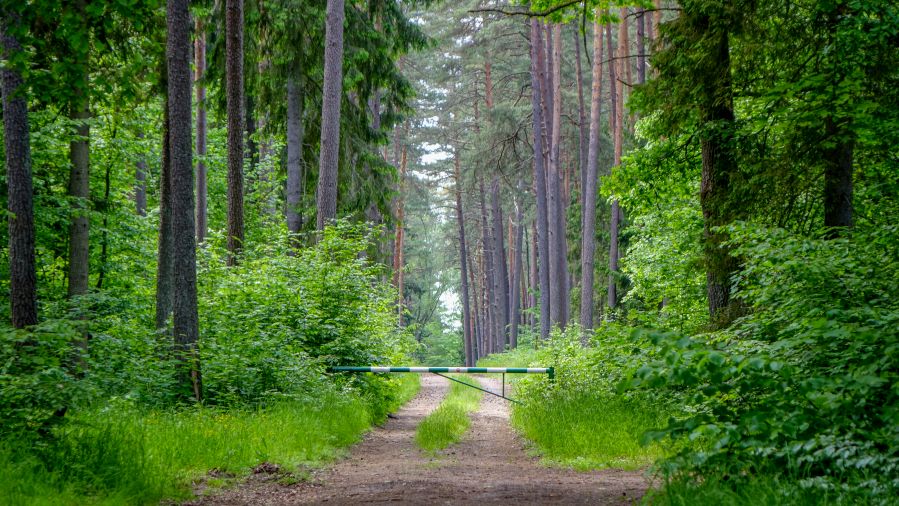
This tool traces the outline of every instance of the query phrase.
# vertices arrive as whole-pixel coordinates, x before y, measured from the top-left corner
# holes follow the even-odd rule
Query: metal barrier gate
[[[516,400],[505,396],[505,374],[547,374],[550,381],[554,380],[554,367],[538,368],[513,368],[491,367],[417,367],[363,366],[334,366],[328,368],[328,372],[352,372],[357,373],[361,372],[378,373],[431,373],[504,399],[514,403],[521,404]],[[489,390],[459,380],[445,375],[445,373],[497,373],[502,374],[502,393],[498,394]]]

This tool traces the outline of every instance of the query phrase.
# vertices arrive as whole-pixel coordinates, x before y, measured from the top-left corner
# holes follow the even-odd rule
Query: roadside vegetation
[[[436,410],[424,419],[417,428],[415,436],[416,444],[425,451],[436,452],[460,441],[470,426],[470,413],[478,409],[484,393],[478,390],[456,382],[451,382],[448,394]],[[480,386],[479,382],[474,378],[469,376],[453,376],[469,384]]]
[[[378,268],[357,257],[370,241],[360,228],[341,226],[328,230],[317,244],[292,257],[248,257],[240,266],[227,269],[213,244],[207,252],[199,282],[204,288],[200,303],[204,321],[204,404],[178,404],[173,362],[160,359],[162,345],[154,337],[152,306],[140,303],[141,284],[93,305],[91,353],[78,369],[71,366],[69,356],[57,352],[81,338],[78,320],[49,320],[30,332],[5,330],[0,341],[0,421],[0,497],[9,504],[150,504],[165,499],[188,499],[197,479],[216,486],[224,477],[241,478],[262,462],[277,465],[283,472],[301,476],[306,468],[324,465],[418,391],[416,375],[329,375],[324,372],[327,365],[365,361],[402,362],[413,347],[411,339],[396,327],[388,287],[377,284]],[[127,314],[105,312],[107,306],[140,308]],[[21,346],[30,346],[31,354],[16,353]],[[152,275],[134,280],[152,285]]]

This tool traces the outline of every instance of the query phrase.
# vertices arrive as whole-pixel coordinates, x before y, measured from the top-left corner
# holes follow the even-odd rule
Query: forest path
[[[486,393],[478,411],[473,414],[471,426],[460,443],[432,456],[415,446],[414,437],[417,424],[439,405],[448,388],[447,380],[433,375],[422,375],[420,393],[383,426],[375,429],[353,448],[350,456],[323,470],[315,472],[309,481],[291,485],[282,485],[272,476],[256,475],[245,483],[214,496],[201,499],[190,504],[209,505],[265,504],[272,505],[305,504],[507,504],[633,504],[639,500],[649,485],[642,473],[617,470],[606,470],[587,473],[542,467],[536,459],[526,454],[523,441],[510,427],[508,402]],[[481,377],[480,383],[490,389],[499,393],[499,380]]]

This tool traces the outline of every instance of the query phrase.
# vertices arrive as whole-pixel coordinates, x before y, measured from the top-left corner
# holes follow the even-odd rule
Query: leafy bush
[[[899,228],[893,226],[873,231],[858,230],[853,237],[841,239],[807,238],[779,230],[737,225],[730,228],[737,254],[746,260],[736,293],[753,311],[728,331],[690,338],[676,333],[651,332],[646,335],[661,349],[661,356],[635,373],[634,385],[688,392],[687,403],[695,410],[691,416],[673,421],[654,437],[684,438],[699,442],[663,464],[666,471],[674,475],[720,476],[734,484],[760,474],[785,474],[807,488],[838,493],[852,488],[866,490],[874,502],[889,502],[899,490],[899,334]]]

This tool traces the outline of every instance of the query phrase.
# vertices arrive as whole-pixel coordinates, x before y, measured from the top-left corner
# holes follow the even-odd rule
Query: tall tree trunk
[[[536,219],[531,223],[531,231],[529,239],[528,257],[529,273],[528,307],[533,310],[537,308],[537,291],[539,286],[538,275],[537,244]],[[532,311],[529,317],[529,325],[532,331],[536,331],[536,316]]]
[[[197,199],[196,217],[197,239],[198,244],[204,242],[208,230],[207,211],[207,171],[205,161],[207,149],[207,113],[205,105],[206,95],[206,88],[201,82],[206,70],[206,42],[205,29],[199,19],[196,23],[195,58],[195,72],[197,108],[197,127],[196,146],[197,154],[196,185]]]
[[[704,35],[711,44],[711,53],[705,61],[707,66],[699,79],[700,99],[699,107],[700,119],[707,128],[701,129],[702,174],[701,181],[700,202],[704,218],[704,250],[707,275],[707,290],[710,316],[720,324],[727,324],[734,316],[731,311],[730,278],[737,268],[737,262],[724,242],[725,236],[712,230],[729,222],[733,219],[728,209],[728,202],[731,190],[730,180],[737,167],[731,145],[735,119],[733,107],[729,50],[729,36],[726,28],[718,26],[716,31]],[[693,14],[700,17],[701,26],[713,25],[706,14]]]
[[[304,112],[305,88],[302,76],[294,71],[292,75],[288,77],[287,88],[287,170],[286,193],[286,206],[285,213],[288,229],[293,234],[298,234],[302,228],[301,203],[301,176],[302,178],[304,123],[303,116]],[[291,240],[291,244],[295,247],[299,246],[298,238],[294,236]]]
[[[74,198],[70,230],[69,255],[69,274],[68,297],[86,294],[88,289],[89,267],[89,221],[90,206],[89,169],[90,165],[89,152],[89,125],[87,121],[90,118],[87,61],[79,62],[83,76],[83,84],[75,87],[74,97],[70,105],[70,118],[77,123],[76,131],[77,139],[70,142],[70,163],[69,196]]]
[[[552,323],[564,328],[567,322],[567,257],[565,215],[565,208],[562,198],[561,184],[562,174],[560,162],[561,134],[561,61],[562,53],[561,24],[553,25],[551,69],[552,71],[551,86],[552,119],[551,126],[550,167],[548,173],[550,273],[551,319]]]
[[[245,108],[246,148],[245,156],[247,169],[247,178],[249,182],[244,185],[244,192],[248,193],[253,182],[257,180],[258,176],[257,172],[259,159],[259,146],[255,138],[258,127],[255,98],[252,94],[247,93],[245,88]]]
[[[35,237],[31,164],[30,134],[24,82],[21,73],[9,63],[22,49],[17,39],[9,33],[15,30],[20,20],[17,15],[0,11],[0,39],[7,64],[0,68],[0,78],[2,89],[5,157],[8,189],[8,210],[10,290],[11,317],[13,328],[23,328],[38,323],[36,282]]]
[[[539,260],[540,330],[540,337],[544,340],[548,338],[551,324],[550,317],[551,302],[550,300],[548,216],[546,177],[544,168],[543,145],[543,119],[541,101],[541,81],[539,39],[539,22],[535,19],[531,19],[531,74],[532,96],[532,126],[534,138],[534,176],[536,199],[536,233],[537,253]]]
[[[498,267],[494,253],[495,245],[492,235],[492,226],[489,220],[485,200],[485,193],[483,181],[479,176],[479,182],[482,240],[485,263],[484,276],[484,284],[486,291],[484,302],[487,309],[489,327],[486,339],[487,353],[494,353],[498,351],[496,344],[500,340],[501,330],[503,325],[498,302],[498,294],[499,288],[496,281],[497,277],[496,271]]]
[[[173,265],[173,231],[172,182],[170,150],[170,124],[169,101],[167,95],[164,101],[162,152],[160,182],[159,213],[158,252],[156,287],[156,308],[155,317],[157,333],[167,329],[167,321],[172,312],[174,292]]]
[[[637,14],[636,18],[637,26],[636,33],[637,41],[637,74],[638,84],[644,84],[646,75],[645,70],[646,61],[645,50],[645,23],[644,8],[637,8]]]
[[[584,205],[584,190],[583,183],[586,177],[586,168],[588,156],[588,133],[589,127],[586,116],[586,111],[583,87],[582,55],[581,54],[579,35],[577,28],[572,31],[574,38],[574,46],[576,50],[575,58],[576,68],[576,83],[578,96],[579,156],[579,165],[581,189],[580,202],[582,208]]]
[[[485,104],[488,110],[488,112],[492,110],[494,102],[493,97],[492,65],[489,59],[486,59],[484,64],[485,80]]]
[[[602,28],[598,21],[594,23],[591,101],[589,133],[589,146],[586,171],[582,185],[584,196],[582,227],[581,299],[580,322],[584,332],[581,343],[586,345],[589,331],[593,329],[595,238],[597,168],[599,150],[599,131],[601,116],[602,76],[602,63],[603,53]],[[601,16],[597,9],[597,19]]]
[[[493,222],[493,248],[494,270],[494,297],[496,298],[497,316],[496,350],[500,352],[504,350],[507,341],[508,329],[510,322],[508,289],[509,283],[504,241],[503,215],[499,195],[499,181],[498,176],[494,176],[491,191],[491,211]]]
[[[630,93],[630,87],[633,83],[632,70],[632,65],[629,57],[630,51],[628,16],[628,8],[623,6],[620,10],[620,18],[618,44],[619,49],[618,54],[618,61],[620,65],[619,78],[626,80],[621,89],[621,96],[624,101],[625,91],[629,97]]]
[[[342,89],[344,0],[327,0],[326,41],[324,60],[324,83],[323,87],[319,171],[317,195],[317,227],[320,231],[337,217],[337,188],[340,135],[340,114]]]
[[[476,282],[476,265],[472,260],[472,254],[469,248],[467,251],[468,257],[467,264],[470,268],[468,270],[468,284],[473,306],[472,323],[473,328],[472,337],[474,348],[474,355],[473,362],[476,363],[479,358],[484,355],[482,343],[483,319],[479,294],[479,288]]]
[[[103,217],[101,235],[101,244],[100,259],[96,287],[98,290],[102,289],[106,275],[108,262],[108,240],[109,230],[108,223],[110,208],[111,174],[111,166],[108,162],[105,167],[104,176],[104,197],[102,203],[98,208],[102,213]],[[112,143],[116,142],[117,136],[117,117],[118,111],[113,111],[113,125],[111,139]]]
[[[517,348],[518,340],[519,327],[521,315],[522,272],[523,222],[522,209],[516,199],[515,206],[514,241],[513,258],[511,264],[511,279],[510,284],[511,290],[510,313],[510,321],[509,344],[511,349]],[[519,194],[521,191],[521,185],[519,181]]]
[[[229,253],[227,265],[236,265],[237,257],[244,244],[243,189],[244,182],[243,169],[244,102],[243,39],[244,19],[243,0],[226,0],[226,80],[228,140],[228,223],[227,249]]]
[[[853,207],[852,203],[853,189],[853,160],[854,138],[838,126],[832,115],[825,118],[825,130],[828,137],[828,147],[824,147],[824,225],[831,237],[839,236],[853,226]]]
[[[623,103],[623,86],[618,86],[616,64],[610,63],[609,67],[611,92],[610,99],[612,104],[611,115],[613,122],[614,155],[613,166],[620,166],[622,153]],[[613,309],[617,304],[617,276],[619,255],[618,248],[618,232],[620,221],[620,213],[618,200],[614,198],[611,206],[610,229],[609,272],[607,299],[608,308]],[[614,62],[611,31],[612,27],[608,24],[607,39],[610,58]]]
[[[138,216],[146,216],[147,200],[147,189],[146,185],[147,167],[147,163],[145,158],[142,153],[135,165],[135,211]],[[145,136],[143,131],[138,131],[137,136],[138,140],[143,140]]]
[[[467,252],[462,201],[461,160],[459,150],[454,149],[454,173],[456,190],[455,195],[456,215],[459,234],[461,296],[463,309],[463,341],[465,357],[465,366],[473,366],[475,362],[472,331],[471,333],[471,315],[469,301],[468,270],[467,261]]]
[[[185,398],[192,398],[199,402],[202,398],[199,351],[197,346],[199,337],[198,322],[196,268],[196,248],[191,130],[191,115],[190,27],[189,0],[167,0],[167,20],[168,32],[166,53],[168,70],[169,149],[170,153],[172,196],[172,240],[174,292],[173,317],[176,355],[178,360],[178,375]]]
[[[662,16],[661,5],[661,0],[654,0],[654,4],[655,10],[653,11],[652,22],[652,30],[656,38],[660,37],[660,32],[659,27],[661,23]]]
[[[395,285],[398,291],[398,295],[397,308],[399,325],[403,327],[404,295],[404,195],[407,162],[407,146],[403,145],[401,155],[398,196],[396,202],[396,230],[394,246],[394,266]]]

